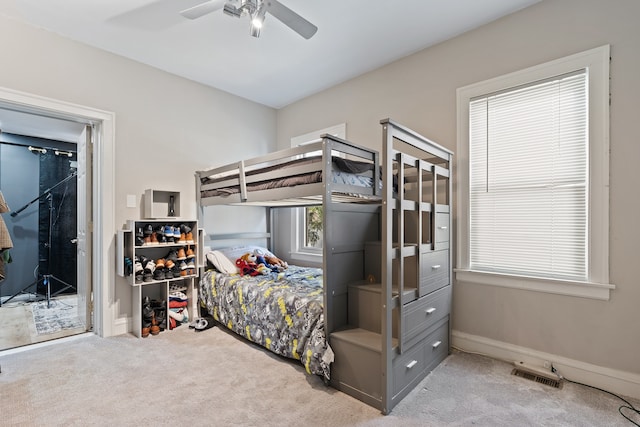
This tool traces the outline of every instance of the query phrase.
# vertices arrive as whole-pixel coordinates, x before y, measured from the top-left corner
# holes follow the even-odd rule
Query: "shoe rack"
[[[188,309],[190,318],[197,316],[197,275],[199,267],[203,264],[202,248],[203,244],[203,230],[199,229],[197,220],[173,219],[142,219],[128,221],[125,229],[118,230],[116,246],[117,258],[117,273],[126,279],[132,290],[132,302],[133,332],[138,337],[142,337],[142,307],[145,297],[158,301],[166,301],[168,314],[169,293],[177,288],[186,294],[189,301]]]

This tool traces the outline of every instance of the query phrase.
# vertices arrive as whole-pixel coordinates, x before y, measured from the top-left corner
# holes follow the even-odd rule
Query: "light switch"
[[[127,195],[127,200],[126,204],[127,208],[135,208],[136,206],[136,196],[134,195]]]

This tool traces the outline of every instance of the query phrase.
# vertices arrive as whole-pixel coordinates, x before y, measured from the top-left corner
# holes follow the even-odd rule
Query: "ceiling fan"
[[[195,19],[223,8],[224,13],[231,16],[239,18],[243,16],[249,15],[251,19],[250,35],[258,38],[267,12],[306,39],[310,39],[317,31],[317,27],[278,1],[276,0],[210,0],[181,11],[180,14],[184,17],[190,19]]]

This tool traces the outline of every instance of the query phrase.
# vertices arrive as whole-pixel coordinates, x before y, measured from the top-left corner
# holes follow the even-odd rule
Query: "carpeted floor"
[[[511,375],[511,364],[476,355],[454,352],[386,416],[353,398],[324,385],[320,378],[308,376],[297,362],[280,358],[217,327],[199,332],[182,327],[143,339],[128,335],[104,339],[91,335],[20,352],[0,353],[0,425],[88,426],[99,425],[284,426],[631,426],[618,412],[621,401],[604,393],[569,383],[558,389]],[[639,408],[639,401],[631,401]]]

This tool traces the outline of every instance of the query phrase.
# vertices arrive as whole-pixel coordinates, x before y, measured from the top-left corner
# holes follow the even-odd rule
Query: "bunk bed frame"
[[[449,316],[451,300],[451,277],[450,254],[452,152],[388,118],[381,121],[383,132],[383,153],[381,166],[378,152],[326,134],[320,142],[205,171],[196,172],[196,193],[200,207],[220,205],[254,205],[266,207],[268,217],[270,208],[323,205],[323,290],[325,333],[336,359],[331,366],[330,385],[380,410],[386,414],[449,354]],[[336,154],[372,163],[373,184],[369,187],[333,182],[334,168],[332,158]],[[250,184],[320,171],[321,181],[284,188],[249,190]],[[317,150],[322,150],[322,161],[298,165],[290,161]],[[213,235],[211,239],[241,237],[246,233]],[[234,192],[224,196],[214,190],[235,186]]]

